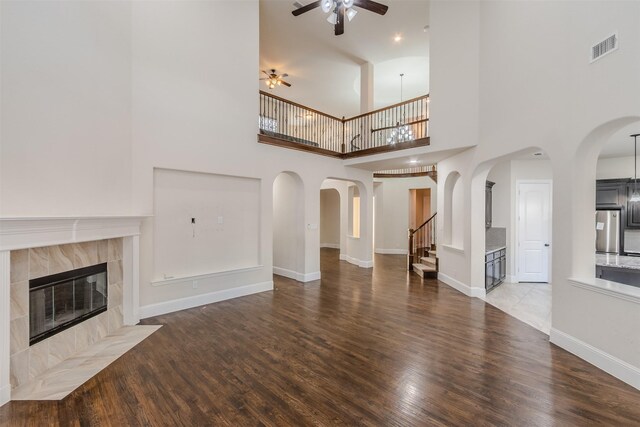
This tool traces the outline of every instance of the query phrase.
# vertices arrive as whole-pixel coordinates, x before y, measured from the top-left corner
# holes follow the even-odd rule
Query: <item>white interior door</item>
[[[549,263],[551,251],[550,243],[551,219],[551,182],[547,181],[537,182],[518,182],[518,239],[517,276],[519,282],[549,282]]]

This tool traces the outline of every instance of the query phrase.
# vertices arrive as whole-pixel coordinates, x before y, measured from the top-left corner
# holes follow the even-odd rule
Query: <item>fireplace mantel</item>
[[[94,216],[90,217],[32,217],[0,218],[0,406],[9,401],[11,397],[11,391],[9,370],[10,338],[10,251],[107,239],[123,238],[123,256],[122,260],[123,278],[123,307],[124,325],[136,325],[139,321],[139,239],[141,224],[147,216]]]
[[[130,236],[136,236],[140,234],[140,225],[145,216],[96,216],[94,217],[30,217],[0,218],[0,251],[5,251],[88,241]]]

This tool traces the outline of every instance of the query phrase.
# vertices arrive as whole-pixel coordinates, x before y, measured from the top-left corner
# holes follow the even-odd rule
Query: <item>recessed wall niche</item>
[[[192,276],[251,267],[259,266],[260,220],[260,201],[261,183],[259,179],[195,172],[160,169],[154,169],[154,280],[160,280]]]

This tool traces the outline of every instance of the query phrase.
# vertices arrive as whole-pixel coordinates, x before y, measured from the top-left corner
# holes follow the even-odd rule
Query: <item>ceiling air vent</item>
[[[617,33],[615,33],[610,36],[604,40],[592,46],[591,51],[591,55],[590,62],[593,62],[610,53],[618,49],[618,40]]]

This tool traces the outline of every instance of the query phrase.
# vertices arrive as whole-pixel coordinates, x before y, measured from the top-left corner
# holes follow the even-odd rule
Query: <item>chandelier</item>
[[[391,144],[391,145],[402,142],[412,141],[414,138],[413,132],[411,128],[408,124],[402,124],[400,120],[396,124],[395,128],[393,128],[390,135],[387,139],[387,144]],[[400,102],[402,102],[403,77],[404,75],[402,72],[400,75],[401,82],[400,87]],[[402,119],[404,119],[404,112],[402,115]]]

